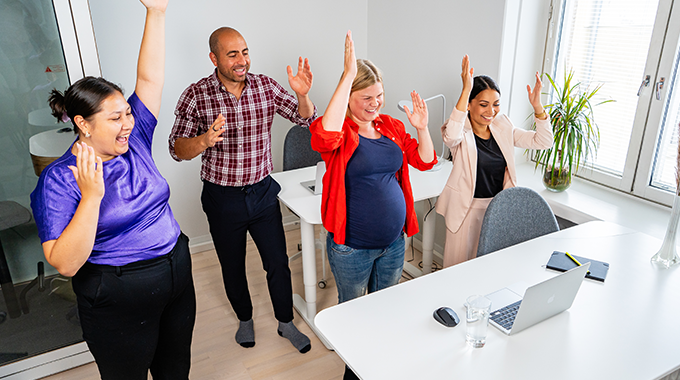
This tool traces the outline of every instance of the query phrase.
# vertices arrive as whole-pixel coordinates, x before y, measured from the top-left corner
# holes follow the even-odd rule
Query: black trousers
[[[154,379],[188,379],[191,362],[191,344],[196,314],[196,302],[187,237],[181,233],[176,245],[170,253],[161,257],[133,263],[119,267],[86,263],[73,278],[73,288],[77,296],[78,308],[84,338],[95,359],[102,379],[147,380],[149,369]]]
[[[292,285],[281,213],[277,197],[281,186],[269,176],[260,182],[242,187],[226,187],[204,181],[201,199],[203,209],[207,216],[213,241],[221,266],[224,284],[227,296],[239,320],[248,322],[252,317],[253,308],[246,278],[246,254],[247,232],[249,232],[257,248],[263,263],[270,295],[276,319],[281,322],[287,323],[293,320]]]

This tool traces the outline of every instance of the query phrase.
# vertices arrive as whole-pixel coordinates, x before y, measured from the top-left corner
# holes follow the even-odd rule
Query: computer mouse
[[[434,311],[433,316],[435,320],[445,326],[450,327],[454,327],[460,323],[460,320],[458,316],[455,311],[448,307],[441,307]]]

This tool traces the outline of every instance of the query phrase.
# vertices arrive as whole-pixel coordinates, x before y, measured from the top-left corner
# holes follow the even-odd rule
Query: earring
[[[91,135],[88,131],[87,133],[86,131],[85,136],[87,138],[91,137]]]

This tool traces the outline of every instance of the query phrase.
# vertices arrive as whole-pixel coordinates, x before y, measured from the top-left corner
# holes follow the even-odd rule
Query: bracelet
[[[540,119],[544,118],[542,117],[547,115],[547,114],[545,110],[545,108],[542,113],[538,114],[535,113],[535,117]]]

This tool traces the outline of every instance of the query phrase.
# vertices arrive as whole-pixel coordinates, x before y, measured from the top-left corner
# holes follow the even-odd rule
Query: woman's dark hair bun
[[[79,80],[72,85],[63,93],[55,89],[51,91],[48,101],[53,116],[59,121],[65,122],[67,118],[71,120],[76,133],[80,132],[79,131],[73,120],[78,114],[87,120],[101,110],[101,105],[104,100],[116,92],[123,93],[122,89],[117,85],[103,78],[88,76]]]

